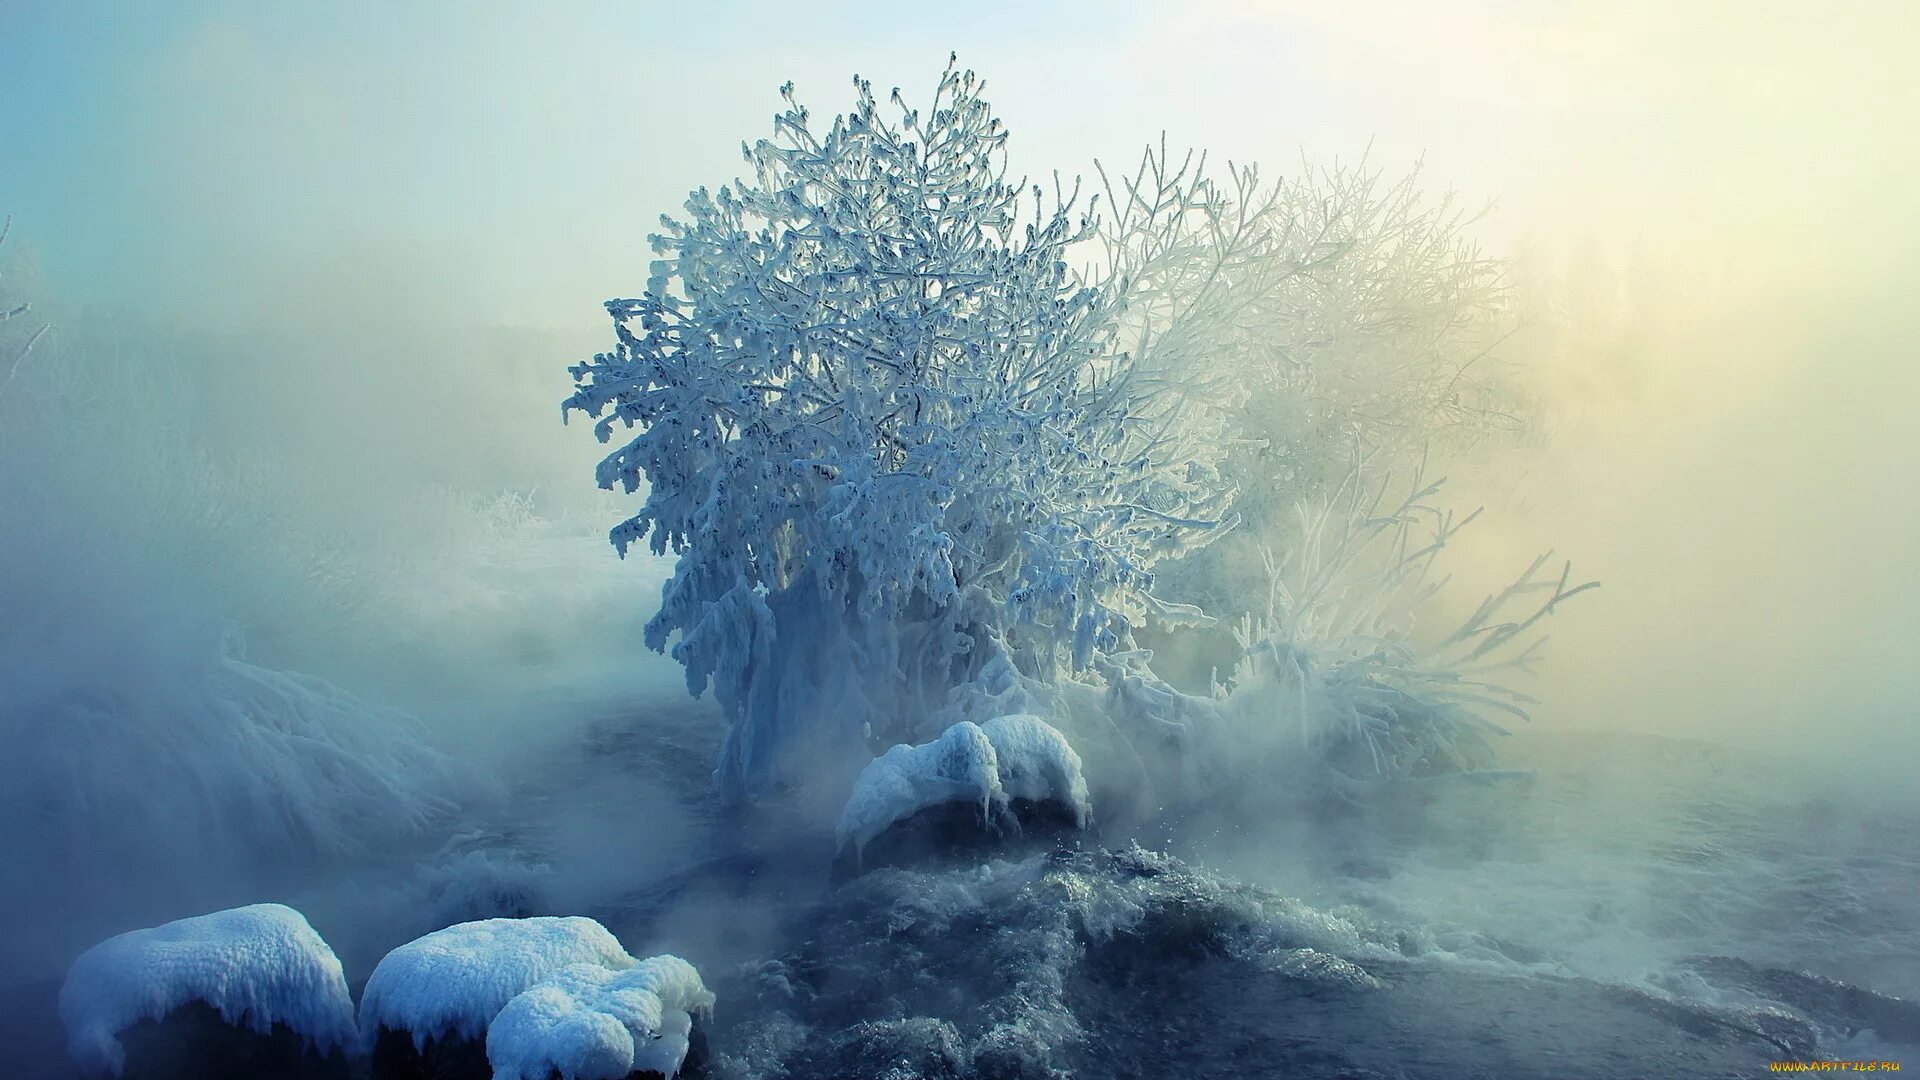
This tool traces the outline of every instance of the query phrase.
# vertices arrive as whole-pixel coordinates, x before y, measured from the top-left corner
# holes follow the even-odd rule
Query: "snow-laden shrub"
[[[311,489],[289,498],[283,475],[240,452],[216,452],[190,372],[196,359],[97,318],[56,332],[30,352],[3,339],[17,317],[1,322],[0,460],[0,613],[0,745],[0,813],[33,826],[18,852],[29,889],[92,891],[81,879],[111,875],[137,894],[172,864],[208,878],[208,865],[357,854],[388,843],[412,841],[474,791],[473,777],[429,744],[412,716],[375,705],[288,663],[291,642],[348,625],[364,597],[366,578],[334,536],[297,510]]]
[[[70,1056],[86,1075],[119,1075],[127,1062],[118,1034],[142,1020],[160,1020],[177,1009],[198,1001],[214,1008],[226,1023],[265,1034],[280,1023],[321,1051],[352,1046],[355,1036],[354,1012],[339,960],[299,912],[279,904],[256,904],[123,933],[93,946],[76,959],[60,992],[59,1011],[68,1034]]]
[[[1503,714],[1524,720],[1534,699],[1507,684],[1508,674],[1528,672],[1546,638],[1531,632],[1561,604],[1599,583],[1572,583],[1570,562],[1555,576],[1541,574],[1552,553],[1541,554],[1505,588],[1487,598],[1448,632],[1422,641],[1414,620],[1444,585],[1432,572],[1448,544],[1480,511],[1458,518],[1432,503],[1444,483],[1415,474],[1410,491],[1396,506],[1385,501],[1391,477],[1370,486],[1356,473],[1330,500],[1300,507],[1302,544],[1270,567],[1266,616],[1244,620],[1238,637],[1246,653],[1237,676],[1256,702],[1264,697],[1301,702],[1294,719],[1302,738],[1321,758],[1346,775],[1370,779],[1484,768],[1493,762],[1483,736],[1505,732],[1492,718]]]
[[[157,335],[129,334],[112,315],[70,319],[45,334],[9,299],[0,331],[0,590],[0,817],[17,825],[8,850],[9,883],[0,903],[0,964],[28,978],[59,964],[110,928],[233,903],[289,868],[415,843],[477,790],[475,776],[434,747],[414,717],[367,701],[289,661],[289,641],[343,624],[358,592],[329,537],[294,524],[316,481],[304,474],[300,485],[231,447],[219,454],[192,378],[206,359]]]
[[[648,491],[641,510],[612,533],[623,554],[635,542],[681,556],[646,641],[682,662],[693,693],[710,686],[732,720],[716,779],[730,794],[762,790],[787,778],[803,751],[823,746],[842,763],[862,761],[874,746],[921,732],[949,694],[1002,653],[1038,678],[1087,668],[1099,654],[1123,648],[1149,607],[1154,563],[1213,535],[1232,491],[1195,453],[1175,397],[1140,371],[1118,336],[1122,283],[1076,275],[1066,259],[1093,224],[1057,184],[1051,204],[1006,178],[1005,135],[973,75],[947,69],[925,113],[894,99],[891,113],[859,79],[855,108],[819,132],[789,89],[772,138],[744,149],[752,175],[715,191],[694,191],[683,219],[665,218],[645,294],[609,302],[617,345],[572,370],[578,387],[564,407],[590,415],[603,442],[620,426],[638,431],[600,464],[599,485]]]
[[[1572,582],[1570,565],[1548,574],[1549,552],[1455,624],[1427,627],[1446,579],[1434,577],[1440,560],[1479,511],[1459,518],[1435,504],[1442,485],[1417,472],[1401,497],[1391,475],[1365,482],[1358,468],[1331,493],[1296,505],[1298,545],[1266,561],[1263,582],[1243,585],[1266,596],[1262,614],[1243,617],[1208,693],[1174,687],[1156,671],[1151,650],[1139,649],[1099,656],[1089,677],[1042,683],[997,660],[952,695],[942,720],[976,722],[1023,712],[1047,715],[1068,735],[1103,797],[1123,816],[1184,800],[1211,801],[1243,793],[1282,792],[1305,796],[1350,795],[1383,783],[1489,770],[1496,762],[1488,737],[1505,733],[1500,720],[1527,717],[1534,700],[1513,684],[1530,672],[1545,639],[1539,624],[1569,599],[1598,585]]]
[[[485,1047],[496,1080],[621,1080],[636,1072],[657,1073],[672,1080],[687,1058],[694,1019],[710,1017],[716,1000],[692,965],[675,956],[661,954],[619,971],[595,964],[569,966],[510,1000],[489,1025]]]
[[[1446,633],[1422,635],[1417,620],[1446,582],[1433,574],[1445,549],[1479,512],[1459,518],[1433,504],[1442,484],[1415,473],[1409,493],[1396,504],[1388,499],[1392,477],[1365,483],[1357,469],[1331,496],[1298,505],[1300,543],[1284,557],[1269,557],[1265,615],[1245,618],[1236,632],[1241,654],[1229,677],[1208,696],[1181,693],[1155,677],[1140,654],[1113,658],[1104,710],[1132,738],[1148,746],[1169,744],[1194,789],[1223,789],[1251,778],[1278,780],[1303,791],[1350,793],[1373,783],[1487,769],[1494,761],[1486,736],[1505,733],[1496,717],[1526,718],[1533,699],[1509,685],[1509,675],[1529,672],[1544,639],[1535,629],[1565,601],[1598,585],[1572,582],[1569,563],[1557,575],[1543,574],[1548,552]]]
[[[418,1050],[430,1040],[483,1038],[491,1021],[512,998],[570,966],[586,963],[617,971],[633,967],[636,961],[610,932],[589,917],[496,918],[464,923],[437,930],[391,951],[376,966],[363,991],[358,1013],[362,1043],[370,1052],[384,1030],[408,1035]]]

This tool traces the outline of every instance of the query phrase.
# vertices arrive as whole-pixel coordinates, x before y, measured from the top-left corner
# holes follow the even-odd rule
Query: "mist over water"
[[[832,948],[832,805],[723,808],[710,785],[723,719],[640,640],[671,561],[615,557],[604,536],[637,502],[592,489],[598,444],[558,418],[569,365],[609,345],[600,301],[645,287],[648,229],[691,188],[733,175],[740,136],[759,136],[785,78],[834,109],[849,72],[919,88],[953,49],[988,77],[1018,165],[1037,174],[1131,155],[1155,131],[1273,169],[1361,154],[1498,203],[1477,234],[1513,271],[1532,318],[1504,350],[1530,411],[1524,432],[1445,454],[1449,503],[1488,511],[1458,542],[1436,626],[1549,548],[1605,587],[1554,616],[1532,721],[1495,748],[1528,777],[1425,786],[1345,816],[1314,816],[1251,796],[1212,816],[1141,813],[1101,822],[1100,844],[1161,847],[1228,882],[1299,900],[1354,934],[1324,948],[1363,965],[1386,946],[1481,973],[1576,976],[1724,1008],[1777,1000],[1686,967],[1700,955],[1825,976],[1882,996],[1920,997],[1920,700],[1909,598],[1920,591],[1919,455],[1906,405],[1920,398],[1920,218],[1908,196],[1920,96],[1893,43],[1920,29],[1898,4],[1851,4],[1816,26],[1782,6],[1571,5],[1547,14],[1473,5],[1454,17],[1390,3],[1356,18],[1261,2],[1177,17],[1143,6],[1040,15],[1010,43],[995,14],[917,15],[890,29],[841,4],[787,22],[767,11],[570,4],[535,15],[349,4],[299,14],[232,4],[0,6],[0,210],[15,220],[0,257],[0,306],[33,300],[32,318],[0,325],[0,363],[41,322],[53,325],[0,392],[0,739],[1,960],[12,1001],[38,1000],[80,949],[108,934],[227,905],[282,898],[306,911],[359,982],[389,947],[460,918],[551,912],[598,916],[636,952],[672,950],[717,973]],[[1021,889],[1058,871],[1016,861],[937,882],[876,877],[877,903],[934,893],[914,930],[1004,916],[1036,936],[1052,909]],[[743,1002],[728,1075],[768,1075],[786,1022],[820,1036],[838,1024],[844,986],[800,1005],[730,973],[711,981]],[[272,746],[328,740],[340,770],[306,802]],[[1914,1044],[1821,1013],[1823,1050],[1896,1058]],[[1098,1032],[1111,1002],[1065,974],[1067,1011]],[[1075,865],[1098,897],[1125,873]],[[908,965],[849,949],[831,962]]]

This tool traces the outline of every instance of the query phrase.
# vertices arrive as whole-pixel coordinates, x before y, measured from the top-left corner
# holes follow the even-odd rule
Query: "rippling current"
[[[822,840],[795,822],[706,820],[721,854],[595,912],[625,937],[684,952],[712,973],[726,1007],[712,1037],[712,1072],[727,1077],[1083,1076],[1468,1077],[1754,1076],[1779,1059],[1900,1060],[1920,1052],[1920,887],[1920,815],[1909,792],[1841,781],[1758,755],[1658,737],[1529,733],[1501,746],[1518,775],[1417,784],[1362,806],[1184,819],[1115,823],[1063,850],[1041,836],[982,864],[976,852],[915,859],[836,882]]]
[[[583,912],[601,919],[638,954],[674,951],[699,965],[721,1000],[702,1069],[721,1078],[1100,1077],[1732,1077],[1761,1075],[1780,1059],[1920,1060],[1920,889],[1920,816],[1909,793],[1854,786],[1705,744],[1650,737],[1528,733],[1502,745],[1504,760],[1526,774],[1426,782],[1358,807],[1105,824],[1097,835],[1066,838],[1040,830],[993,856],[942,849],[851,873],[801,808],[762,808],[746,819],[721,811],[703,785],[704,727],[692,723],[637,731],[613,725],[542,770],[486,823],[474,823],[424,864],[404,888],[360,879],[325,883],[296,898],[335,943],[356,982],[386,948],[444,922],[496,914]],[[50,1014],[51,984],[15,993],[13,1014]]]

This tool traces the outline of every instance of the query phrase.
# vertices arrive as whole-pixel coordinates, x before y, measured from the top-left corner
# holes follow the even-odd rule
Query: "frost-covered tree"
[[[1430,447],[1464,444],[1520,425],[1500,348],[1515,328],[1505,264],[1482,253],[1468,233],[1476,217],[1450,194],[1428,195],[1417,168],[1394,178],[1363,162],[1354,167],[1305,168],[1289,188],[1284,204],[1298,234],[1315,236],[1331,253],[1288,280],[1283,312],[1286,332],[1266,331],[1263,346],[1242,368],[1251,400],[1238,428],[1265,446],[1258,468],[1275,469],[1298,490],[1312,490],[1343,478],[1349,447],[1356,441],[1376,460],[1392,458],[1404,467]]]
[[[1291,178],[1266,182],[1256,166],[1229,166],[1224,178],[1209,173],[1205,156],[1189,154],[1177,163],[1164,145],[1146,152],[1131,175],[1101,174],[1114,212],[1098,235],[1104,260],[1127,285],[1124,339],[1147,367],[1199,390],[1231,418],[1232,434],[1260,452],[1241,467],[1244,502],[1278,495],[1282,510],[1301,494],[1342,477],[1355,442],[1369,458],[1420,450],[1437,440],[1472,437],[1514,423],[1492,353],[1513,331],[1505,266],[1481,253],[1467,233],[1474,218],[1449,195],[1431,197],[1422,189],[1417,168],[1394,180],[1370,165],[1307,167]]]
[[[922,731],[950,696],[997,658],[1044,682],[1127,647],[1131,629],[1153,606],[1154,563],[1217,534],[1232,493],[1188,432],[1180,403],[1118,337],[1127,290],[1117,277],[1076,274],[1069,252],[1095,225],[1059,181],[1051,194],[1007,178],[1006,135],[973,74],[948,67],[924,113],[893,95],[888,109],[860,79],[854,108],[819,132],[787,86],[772,138],[743,148],[751,175],[717,191],[699,189],[651,241],[658,258],[643,296],[611,301],[616,348],[572,369],[578,387],[564,407],[591,415],[604,442],[620,427],[637,430],[599,465],[599,485],[647,492],[641,510],[612,533],[622,553],[637,542],[680,557],[646,641],[680,660],[696,695],[710,684],[731,722],[716,779],[731,794],[767,789],[820,747],[857,767],[872,749]]]
[[[1290,507],[1340,481],[1355,449],[1371,461],[1406,465],[1432,448],[1444,451],[1518,425],[1506,365],[1497,352],[1514,327],[1504,266],[1480,253],[1467,234],[1474,217],[1448,196],[1430,197],[1421,186],[1418,168],[1394,179],[1367,164],[1318,168],[1305,164],[1291,177],[1269,182],[1255,166],[1230,166],[1223,175],[1210,173],[1205,155],[1174,156],[1163,144],[1147,151],[1131,174],[1100,173],[1114,209],[1098,234],[1100,257],[1126,285],[1122,336],[1147,369],[1207,405],[1221,437],[1223,470],[1240,492],[1234,510],[1248,523],[1236,539],[1169,573],[1171,592],[1225,611],[1246,611],[1244,581],[1258,576],[1261,545],[1292,545]]]

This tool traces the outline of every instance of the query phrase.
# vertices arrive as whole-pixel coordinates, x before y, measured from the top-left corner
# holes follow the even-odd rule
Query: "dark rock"
[[[864,872],[884,867],[953,867],[975,865],[988,857],[1016,857],[1075,846],[1088,835],[1077,826],[1070,807],[1051,800],[1014,799],[1007,807],[983,821],[978,805],[953,803],[929,807],[897,823],[869,842],[857,857],[851,849],[840,852],[835,861],[833,879],[840,883]]]
[[[493,1072],[487,1060],[484,1038],[472,1039],[451,1035],[427,1039],[417,1048],[411,1033],[382,1027],[377,1038],[372,1058],[372,1069],[375,1080],[490,1080]]]
[[[275,1024],[267,1034],[225,1022],[216,1009],[199,1001],[178,1008],[159,1021],[144,1020],[122,1031],[118,1036],[127,1056],[123,1080],[259,1080],[270,1077],[280,1080],[345,1080],[352,1074],[348,1058],[338,1047],[325,1054],[310,1046],[305,1038],[283,1024]]]
[[[417,1050],[409,1034],[382,1027],[371,1062],[374,1080],[489,1080],[494,1073],[487,1059],[484,1039],[466,1039],[455,1036],[428,1040]],[[697,1023],[690,1035],[689,1051],[676,1080],[702,1080],[707,1076],[710,1057],[707,1034]],[[667,1080],[660,1073],[648,1071],[635,1071],[630,1080]]]

